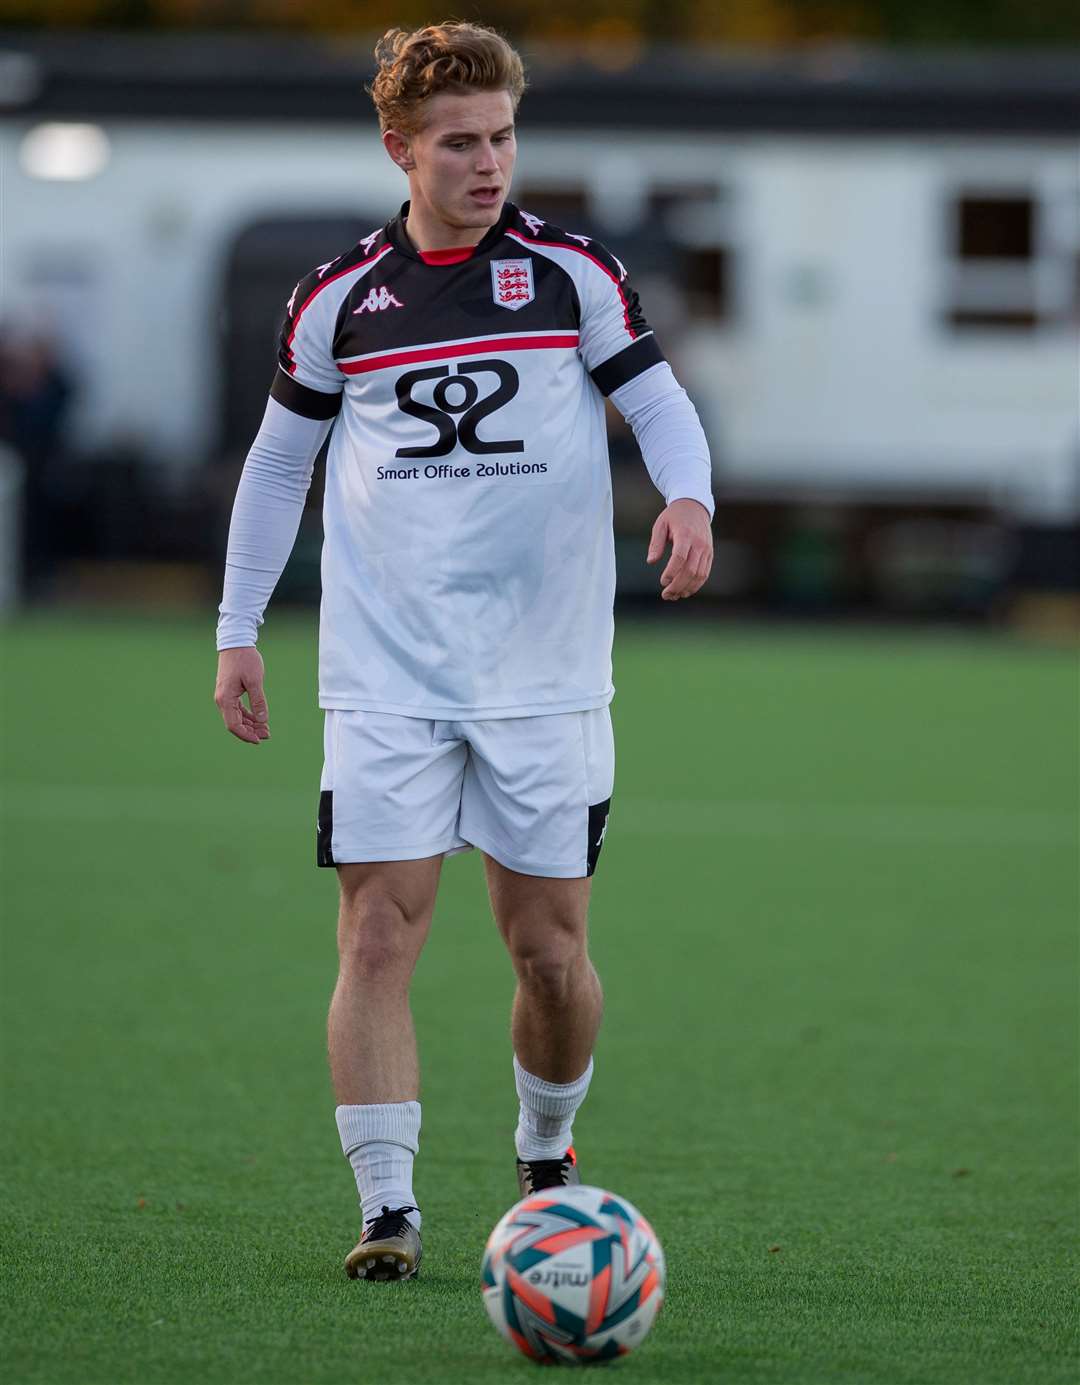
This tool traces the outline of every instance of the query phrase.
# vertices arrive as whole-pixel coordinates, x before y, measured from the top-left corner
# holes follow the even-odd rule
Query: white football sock
[[[412,1102],[360,1105],[338,1105],[335,1114],[343,1151],[353,1169],[365,1223],[380,1214],[384,1205],[392,1210],[400,1206],[416,1206],[412,1183],[414,1157],[417,1153],[421,1118],[420,1102]],[[422,1222],[419,1210],[408,1213],[408,1219],[418,1230]]]
[[[561,1158],[572,1142],[572,1125],[575,1114],[585,1098],[593,1072],[593,1062],[591,1058],[585,1072],[576,1080],[567,1084],[557,1084],[546,1081],[526,1071],[514,1056],[515,1081],[520,1104],[515,1140],[518,1158],[525,1160]]]

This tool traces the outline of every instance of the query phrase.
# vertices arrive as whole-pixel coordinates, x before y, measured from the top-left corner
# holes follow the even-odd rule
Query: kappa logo
[[[539,234],[540,229],[545,223],[543,220],[526,211],[522,210],[519,213],[522,221],[526,224],[534,235]]]
[[[498,305],[516,311],[535,298],[532,258],[517,259],[501,259],[491,261],[491,273],[494,302]]]
[[[404,304],[384,285],[377,289],[372,287],[358,308],[352,311],[354,316],[366,311],[374,313],[391,307],[402,308]]]
[[[299,290],[303,281],[299,281],[294,288],[287,304],[287,311],[290,317],[293,315]],[[320,281],[332,266],[337,263],[337,260],[331,260],[317,267],[314,272]]]
[[[378,238],[381,233],[381,227],[361,240],[359,243],[364,249],[366,255],[370,255],[374,243]]]
[[[604,841],[608,827],[607,819],[605,818],[603,829],[600,833],[595,844],[595,849],[599,850],[601,847]]]

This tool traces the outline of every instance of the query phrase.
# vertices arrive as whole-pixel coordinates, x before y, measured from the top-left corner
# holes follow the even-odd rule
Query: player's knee
[[[357,929],[348,931],[339,940],[339,964],[341,973],[359,981],[374,982],[386,987],[408,986],[415,966],[417,954],[415,949],[406,945],[401,939],[375,929]]]
[[[367,891],[351,898],[343,894],[338,934],[339,954],[342,969],[368,978],[386,981],[411,976],[422,939],[418,939],[418,920],[412,917],[403,903],[387,893]]]
[[[575,948],[546,948],[519,951],[513,955],[515,970],[520,984],[539,999],[548,1004],[558,1004],[566,1000],[572,991],[577,971],[588,963],[584,953]]]

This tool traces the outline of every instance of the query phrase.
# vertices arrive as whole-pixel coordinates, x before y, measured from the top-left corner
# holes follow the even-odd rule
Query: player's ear
[[[385,149],[393,161],[406,172],[416,167],[412,152],[410,139],[405,135],[393,129],[389,129],[383,132],[382,139]]]

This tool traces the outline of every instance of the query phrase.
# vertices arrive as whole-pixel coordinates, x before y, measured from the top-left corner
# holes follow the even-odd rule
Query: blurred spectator
[[[0,440],[12,447],[24,464],[22,553],[24,590],[28,598],[40,593],[50,577],[56,555],[51,510],[52,484],[59,469],[63,424],[74,389],[72,379],[60,363],[53,343],[46,336],[9,329],[0,331]]]

